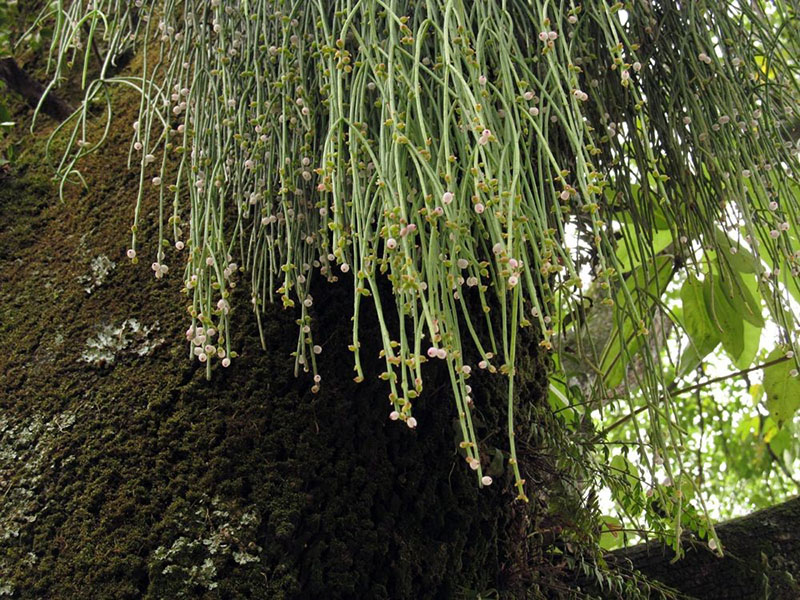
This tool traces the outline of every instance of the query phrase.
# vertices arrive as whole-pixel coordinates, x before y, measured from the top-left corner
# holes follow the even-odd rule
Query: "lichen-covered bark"
[[[63,205],[42,161],[42,136],[29,139],[19,165],[0,180],[0,430],[0,592],[16,598],[457,598],[500,589],[509,597],[535,596],[536,562],[530,540],[536,505],[513,504],[510,483],[498,472],[494,486],[481,490],[458,453],[454,411],[443,375],[429,368],[426,396],[417,405],[418,429],[388,421],[387,389],[377,378],[354,385],[348,344],[351,289],[347,281],[315,290],[318,338],[325,340],[321,358],[322,392],[312,395],[309,376],[293,377],[294,314],[269,307],[264,318],[268,350],[262,352],[243,292],[235,344],[243,356],[228,369],[215,369],[210,380],[189,360],[182,331],[187,325],[179,294],[180,256],[172,249],[165,259],[173,268],[165,282],[155,282],[146,264],[133,265],[124,258],[137,177],[125,170],[128,129],[120,125],[101,153],[82,164],[90,189],[71,188]],[[503,379],[473,377],[485,455],[505,447]],[[528,409],[519,415],[522,452],[530,454],[537,441],[524,426],[542,400],[544,367],[533,343],[523,360],[519,384]],[[362,334],[367,373],[378,374],[376,332],[366,312]],[[133,121],[133,104],[121,101],[115,116],[119,124]],[[154,255],[153,232],[144,232],[140,256]],[[143,223],[154,222],[155,198],[148,198]],[[531,458],[528,476],[541,482]]]
[[[630,564],[645,575],[665,583],[694,598],[705,600],[758,600],[768,598],[775,600],[793,600],[800,597],[800,528],[800,499],[794,499],[780,505],[718,525],[717,532],[725,550],[721,558],[702,545],[686,547],[686,555],[681,561],[673,562],[674,552],[658,543],[644,544],[614,552],[612,558],[613,564]]]

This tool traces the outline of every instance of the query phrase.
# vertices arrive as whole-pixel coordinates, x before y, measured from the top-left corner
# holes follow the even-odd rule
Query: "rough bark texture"
[[[352,359],[347,350],[352,287],[345,281],[316,290],[317,339],[322,341],[322,392],[312,395],[310,377],[292,375],[296,315],[270,307],[263,319],[269,351],[262,352],[243,292],[234,346],[244,355],[228,369],[215,368],[210,382],[189,358],[182,332],[187,323],[179,293],[182,258],[169,249],[166,260],[173,268],[165,282],[154,280],[147,264],[132,265],[124,256],[138,176],[119,169],[125,162],[128,134],[118,127],[101,155],[91,155],[83,165],[89,192],[73,188],[63,205],[41,159],[42,139],[31,139],[14,172],[0,181],[0,382],[0,592],[27,599],[50,598],[458,598],[500,589],[510,598],[534,595],[527,551],[534,505],[513,504],[507,474],[496,473],[496,484],[481,491],[458,453],[454,411],[443,376],[431,368],[425,398],[418,403],[417,431],[389,421],[385,385],[374,378],[358,386],[352,382]],[[503,394],[491,392],[496,382],[473,378],[484,451],[505,447]],[[535,353],[522,358],[521,392],[531,405],[543,397],[544,367]],[[140,256],[154,255],[156,199],[154,193],[146,202]],[[366,313],[362,335],[367,373],[379,374],[375,331]],[[131,122],[135,103],[117,105],[119,123]],[[520,435],[522,448],[535,442]]]
[[[43,86],[22,69],[21,69],[13,57],[0,58],[0,79],[4,80],[11,90],[21,95],[28,104],[33,108],[37,107],[45,90]],[[61,121],[67,118],[72,114],[74,109],[54,93],[50,93],[41,104],[41,111],[57,120]]]
[[[671,563],[674,556],[671,550],[656,543],[645,544],[614,552],[609,562],[619,564],[632,563],[634,568],[698,600],[754,600],[758,599],[793,600],[800,596],[800,498],[718,525],[717,531],[724,548],[724,557],[720,558],[704,545],[688,546],[685,559]]]

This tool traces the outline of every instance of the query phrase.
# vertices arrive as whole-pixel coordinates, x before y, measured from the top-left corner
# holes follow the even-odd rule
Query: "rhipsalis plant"
[[[111,85],[131,86],[141,94],[140,116],[131,127],[130,163],[139,169],[140,183],[128,257],[136,261],[140,207],[146,194],[159,197],[159,249],[151,264],[157,278],[182,273],[183,290],[190,300],[188,338],[192,359],[226,368],[237,355],[231,345],[233,287],[246,283],[255,312],[275,299],[298,312],[297,369],[313,372],[315,391],[323,384],[315,368],[323,348],[314,337],[312,279],[353,283],[353,357],[356,379],[378,376],[386,380],[389,418],[416,427],[413,404],[424,399],[423,362],[446,362],[466,460],[483,486],[491,484],[474,426],[470,373],[483,368],[508,381],[508,458],[520,501],[534,491],[521,477],[515,451],[514,378],[518,330],[533,326],[553,359],[552,402],[561,407],[582,393],[586,411],[628,405],[642,471],[652,483],[660,471],[676,486],[651,485],[679,540],[688,503],[682,505],[684,431],[675,411],[676,382],[720,344],[741,370],[753,363],[765,314],[780,327],[781,356],[794,347],[796,324],[791,298],[800,299],[798,161],[795,137],[798,115],[796,1],[784,0],[739,3],[642,1],[294,0],[77,0],[56,2],[47,15],[57,23],[50,61],[55,83],[74,65],[83,70],[85,103],[53,136],[67,148],[56,162],[63,183],[77,178],[81,157],[98,149],[104,138],[88,136],[95,105],[105,106],[106,131],[112,122]],[[374,303],[381,329],[384,373],[364,373],[358,351],[361,304]],[[134,75],[111,76],[117,55],[139,47],[142,69]],[[672,310],[663,299],[669,283],[683,280],[682,311]],[[795,357],[791,365],[781,386],[796,385]],[[382,279],[391,284],[391,302],[379,292]],[[775,392],[784,419],[794,413]]]

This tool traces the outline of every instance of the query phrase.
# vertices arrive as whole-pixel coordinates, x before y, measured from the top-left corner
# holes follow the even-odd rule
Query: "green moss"
[[[253,318],[241,313],[234,346],[243,354],[229,369],[215,369],[211,381],[188,358],[182,331],[187,326],[178,289],[179,256],[167,254],[175,269],[159,283],[144,265],[133,265],[124,257],[136,190],[136,176],[123,171],[128,142],[124,128],[117,128],[102,154],[92,155],[82,164],[89,190],[69,187],[63,204],[41,158],[44,133],[27,141],[29,150],[0,186],[0,257],[12,267],[0,271],[0,331],[6,348],[0,356],[0,497],[0,531],[12,532],[0,538],[0,586],[13,586],[15,598],[454,598],[501,588],[514,597],[533,596],[545,557],[528,535],[549,513],[537,486],[530,505],[513,504],[510,475],[498,467],[495,486],[481,490],[458,454],[455,417],[444,373],[428,368],[426,396],[415,407],[420,426],[414,431],[389,421],[385,384],[374,378],[358,386],[351,381],[350,323],[341,307],[351,305],[352,287],[344,282],[314,290],[318,337],[326,340],[321,393],[312,395],[308,376],[294,379],[290,354],[296,334],[295,315],[270,306],[263,320],[270,349],[262,352]],[[529,480],[543,486],[546,480],[531,423],[541,421],[546,388],[545,368],[534,338],[524,338],[517,399],[521,454]],[[502,458],[505,447],[505,379],[476,372],[473,381],[484,455]],[[114,360],[81,362],[81,353],[97,332],[132,319],[151,329],[144,353],[115,349]],[[379,373],[374,316],[365,311],[362,332],[366,373]],[[155,198],[147,196],[142,216],[141,256],[154,255]],[[93,257],[103,255],[118,265],[89,296],[84,289]],[[122,96],[115,118],[119,124],[134,120],[135,102]]]
[[[498,587],[505,576],[501,567],[510,513],[500,486],[480,491],[456,455],[451,405],[433,395],[419,406],[420,427],[414,432],[387,421],[384,384],[377,380],[357,386],[350,380],[351,358],[346,350],[349,322],[337,317],[350,292],[345,285],[319,291],[319,319],[331,350],[322,362],[323,390],[312,396],[308,377],[293,378],[290,355],[295,326],[293,315],[270,308],[265,319],[270,350],[262,353],[253,322],[247,323],[235,341],[244,354],[230,369],[216,371],[209,383],[187,358],[181,334],[182,316],[175,281],[155,282],[145,268],[124,261],[127,211],[120,209],[120,195],[130,204],[135,192],[120,181],[93,188],[104,162],[86,166],[91,191],[58,203],[54,189],[35,168],[23,166],[1,190],[3,251],[19,257],[20,267],[4,273],[0,282],[4,336],[10,343],[0,365],[5,423],[0,446],[17,449],[16,461],[2,460],[8,486],[0,514],[4,529],[13,523],[15,535],[0,540],[0,572],[19,598],[268,598],[393,598],[456,597],[462,590]],[[80,361],[80,351],[99,326],[134,318],[157,329],[165,344],[143,356],[122,352],[115,363],[94,367]],[[119,265],[91,295],[86,294],[80,277],[90,265],[74,257],[107,255]],[[432,372],[431,390],[445,382]],[[8,507],[25,505],[22,514],[12,514]],[[19,460],[30,462],[31,469],[18,469]],[[376,332],[365,327],[365,340]]]

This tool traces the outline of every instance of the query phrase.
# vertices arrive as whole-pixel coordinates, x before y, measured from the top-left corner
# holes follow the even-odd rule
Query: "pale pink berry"
[[[490,476],[487,475],[482,477],[481,482],[484,486],[488,486],[492,484],[493,480]]]
[[[474,207],[475,212],[478,214],[482,214],[485,210],[485,206],[481,203],[476,203]]]
[[[222,366],[226,368],[231,364],[230,358],[225,357],[221,362]]]
[[[136,253],[135,249],[132,248],[127,250],[126,254],[129,259],[132,259],[136,257]]]
[[[396,411],[391,411],[389,415],[390,420],[396,421],[397,420],[398,420],[400,415],[398,411],[394,410]]]
[[[447,351],[443,348],[440,348],[436,349],[436,356],[440,359],[445,359],[447,356]]]
[[[443,204],[447,205],[451,204],[454,198],[454,194],[452,192],[448,191],[443,194],[442,199]]]
[[[397,243],[396,239],[392,238],[389,238],[386,243],[387,248],[391,250],[393,250],[397,247]]]
[[[428,348],[427,353],[428,357],[431,358],[435,358],[437,355],[437,349],[432,346]]]
[[[406,421],[407,426],[412,429],[416,428],[417,424],[417,420],[413,417],[409,417]]]

